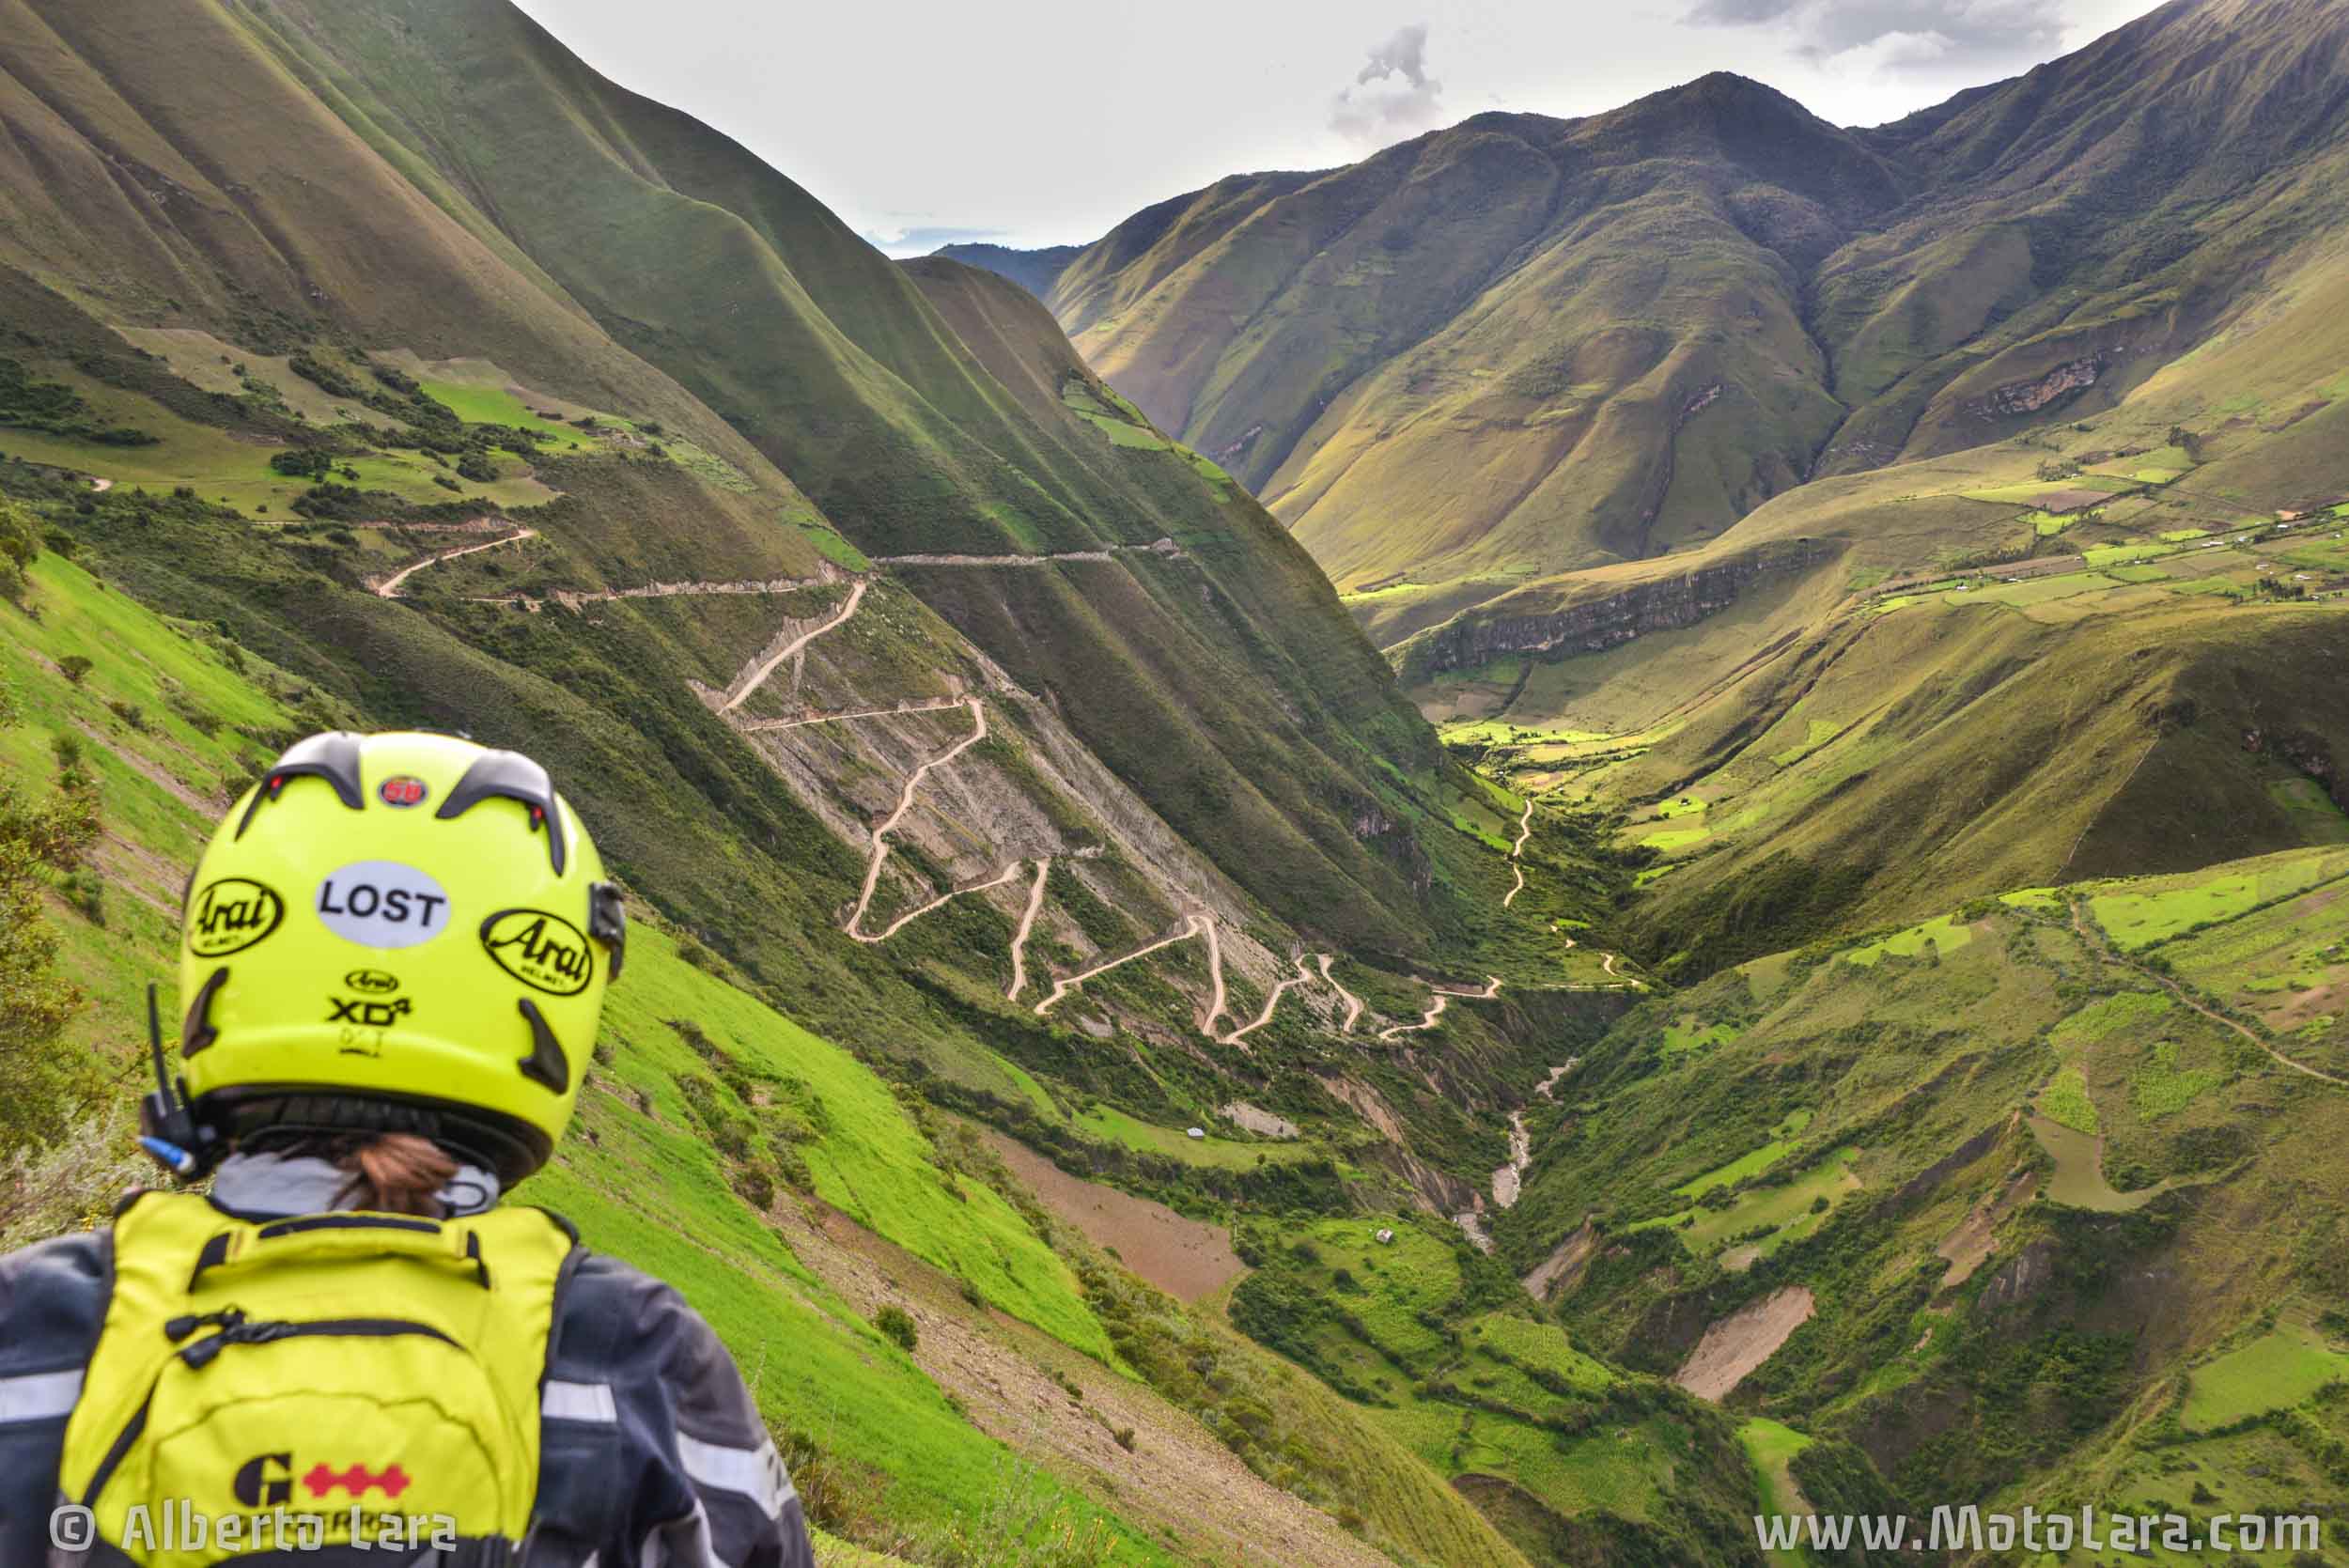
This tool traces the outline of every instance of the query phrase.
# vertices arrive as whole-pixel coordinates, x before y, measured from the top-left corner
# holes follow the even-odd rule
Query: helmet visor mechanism
[[[233,1141],[281,1133],[418,1131],[513,1183],[542,1164],[569,1119],[607,985],[623,964],[626,913],[588,835],[542,767],[525,756],[439,734],[329,734],[297,742],[229,814],[201,857],[186,900],[180,969],[182,1100],[197,1141],[179,1148],[206,1165]]]

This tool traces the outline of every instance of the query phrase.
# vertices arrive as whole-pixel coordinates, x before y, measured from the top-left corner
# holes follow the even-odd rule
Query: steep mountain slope
[[[1101,241],[1060,276],[1051,302],[1089,362],[1154,419],[1232,469],[1292,527],[1344,589],[1395,580],[1492,582],[1657,551],[1716,533],[1765,497],[1798,483],[1837,420],[1824,357],[1805,332],[1801,272],[1901,194],[1892,171],[1865,147],[1763,86],[1718,75],[1586,121],[1487,114],[1327,175],[1229,183],[1197,194],[1172,222],[1153,209]]]
[[[1514,1568],[1523,1560],[1413,1458],[1328,1394],[1214,1323],[1156,1295],[1046,1213],[966,1126],[935,1116],[841,1048],[787,1021],[713,970],[724,967],[641,908],[571,1140],[526,1192],[581,1224],[590,1243],[673,1280],[713,1322],[743,1365],[817,1524],[926,1563],[961,1563],[974,1519],[988,1519],[1011,1560],[1177,1562],[1274,1544],[1292,1560],[1337,1566],[1408,1559]],[[49,552],[38,559],[0,619],[0,743],[11,805],[87,796],[102,830],[93,867],[46,900],[67,975],[89,992],[72,1033],[104,1054],[64,1068],[87,1108],[70,1138],[51,1149],[6,1148],[0,1246],[104,1219],[127,1183],[153,1176],[130,1143],[128,1088],[111,1079],[117,1047],[139,1027],[138,982],[171,970],[180,877],[260,737],[322,722],[366,722],[210,625],[163,619],[82,566]],[[1256,1441],[1283,1447],[1310,1430],[1309,1470],[1273,1485]],[[1225,1397],[1207,1379],[1253,1389],[1249,1428],[1215,1436]],[[19,1110],[39,1091],[12,1021],[7,1065]],[[873,1325],[884,1306],[918,1322],[918,1338],[901,1344]],[[1345,1498],[1355,1535],[1323,1510]]]
[[[2332,85],[2349,42],[2349,21],[2324,0],[2179,0],[2074,55],[1885,128],[1840,132],[1759,85],[1718,75],[1580,122],[1487,114],[1328,174],[1234,180],[1138,215],[1062,271],[1050,300],[1089,360],[1156,420],[1235,469],[1329,568],[1382,644],[1554,572],[1688,548],[1809,479],[1965,450],[2123,402],[2185,421],[2218,405],[2198,357],[2287,313],[2315,325],[2295,343],[2338,363],[2340,344],[2313,295],[2335,279],[2349,113]],[[2256,371],[2226,395],[2259,396],[2258,421],[2307,418],[2330,398],[2286,405],[2279,380]]]
[[[106,832],[96,871],[43,884],[92,998],[52,1065],[77,1091],[22,1108],[25,1126],[53,1134],[124,1071],[137,979],[158,969],[196,831],[297,733],[325,724],[426,724],[530,751],[565,779],[648,924],[646,1000],[620,1007],[582,1148],[550,1189],[600,1242],[677,1275],[755,1367],[770,1341],[820,1347],[761,1391],[839,1529],[938,1568],[972,1560],[951,1529],[1041,1500],[1020,1549],[1113,1536],[1143,1560],[1205,1560],[1266,1541],[1303,1560],[1515,1563],[1521,1555],[1418,1449],[1206,1314],[1176,1307],[1031,1202],[965,1116],[1218,1224],[1242,1213],[1469,1215],[1554,1046],[1598,1032],[1638,986],[1596,933],[1625,876],[1578,815],[1542,812],[1449,759],[1301,548],[1220,468],[1169,439],[1083,365],[1038,303],[995,276],[945,260],[896,267],[742,149],[595,76],[516,11],[438,0],[358,6],[152,0],[101,9],[10,2],[0,15],[0,493],[33,509],[37,560],[11,683],[39,693],[37,727],[8,737],[30,787],[63,799],[89,772]],[[115,1172],[113,1124],[33,1158],[39,1224],[66,1223]],[[1598,1539],[1652,1524],[1563,1494],[1539,1504]],[[862,1315],[907,1299],[929,1356],[886,1350]],[[1707,1475],[1675,1492],[1725,1542],[1734,1486]],[[1136,1465],[1167,1468],[1146,1502],[1117,1500]]]
[[[1919,197],[1820,267],[1816,280],[1818,330],[1837,364],[1835,392],[1853,411],[1822,467],[1829,473],[1962,448],[2016,429],[2051,404],[2081,411],[2108,408],[2213,336],[2263,314],[2298,267],[2331,250],[2349,211],[2341,195],[2349,113],[2334,85],[2349,54],[2349,18],[2320,1],[2181,0],[2027,76],[1871,132],[1864,139],[1918,179]]]
[[[1486,116],[1344,170],[1202,194],[1200,235],[1156,209],[1064,272],[1054,305],[1108,379],[1206,448],[1260,424],[1277,457],[1231,459],[1347,589],[1346,603],[1452,739],[1517,787],[1616,807],[1648,852],[1631,924],[1649,958],[1683,977],[1824,932],[1928,915],[1938,899],[2105,872],[2176,869],[2331,839],[2331,813],[2282,802],[2341,800],[2330,620],[2349,570],[2328,536],[2349,486],[2341,452],[2349,112],[2337,88],[2349,24],[2337,5],[2179,0],[2068,57],[1887,128],[1835,132],[1751,85],[1716,77],[1574,125]],[[1476,419],[1534,364],[1574,380],[1561,347],[1597,332],[1674,341],[1639,420],[1597,381],[1567,399],[1588,414]],[[1527,180],[1489,148],[1495,135],[1551,149],[1563,194],[1538,234],[1498,239]],[[1414,224],[1405,192],[1433,193],[1472,144],[1491,160],[1457,188],[1486,198]],[[1496,495],[1516,507],[1569,480],[1577,517],[1463,526]],[[1316,231],[1303,220],[1343,192],[1389,195]],[[1449,376],[1422,376],[1418,407],[1388,395],[1455,343]],[[1572,259],[1574,280],[1637,295],[1563,291],[1544,269]],[[1799,417],[1729,428],[1776,396]],[[1605,172],[1605,205],[1578,194],[1574,170]]]

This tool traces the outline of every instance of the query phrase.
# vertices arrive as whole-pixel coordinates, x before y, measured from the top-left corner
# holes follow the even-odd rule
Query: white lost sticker
[[[450,919],[450,902],[443,887],[424,871],[400,862],[376,861],[350,863],[329,876],[319,883],[315,905],[319,919],[331,930],[349,940],[370,948],[392,949],[415,946],[440,934]]]

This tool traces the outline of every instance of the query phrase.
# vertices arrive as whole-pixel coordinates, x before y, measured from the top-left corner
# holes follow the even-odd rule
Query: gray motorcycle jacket
[[[516,1568],[813,1568],[813,1552],[800,1500],[731,1359],[708,1324],[669,1286],[584,1247],[573,1250],[561,1286],[542,1391],[541,1461],[535,1526]],[[54,1554],[51,1529],[65,1429],[107,1312],[112,1266],[111,1234],[101,1231],[67,1236],[0,1257],[0,1568],[37,1568],[47,1563],[115,1568],[128,1560],[110,1547]],[[334,1549],[240,1559],[240,1563],[349,1568],[395,1568],[379,1549],[362,1557]],[[427,1549],[412,1568],[474,1568]]]

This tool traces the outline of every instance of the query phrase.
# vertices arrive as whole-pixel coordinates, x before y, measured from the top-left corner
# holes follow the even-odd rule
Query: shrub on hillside
[[[915,1348],[918,1342],[918,1328],[913,1319],[902,1308],[893,1304],[886,1304],[877,1312],[873,1320],[876,1328],[902,1349],[910,1353]]]
[[[20,604],[26,585],[24,575],[41,549],[38,520],[28,509],[14,502],[0,501],[0,595]]]
[[[324,477],[335,467],[332,456],[324,451],[313,448],[296,448],[277,452],[271,457],[269,466],[275,473],[288,477],[319,479]]]
[[[773,1178],[764,1167],[756,1164],[747,1164],[735,1172],[734,1185],[737,1192],[754,1208],[762,1212],[770,1208],[774,1201],[775,1188]]]

